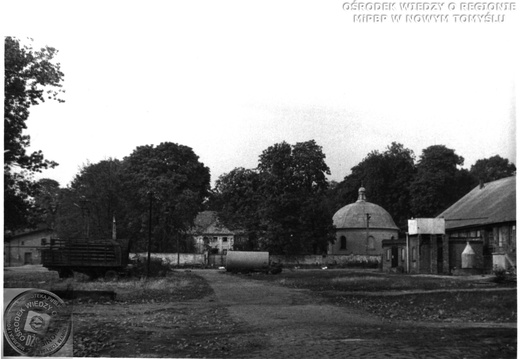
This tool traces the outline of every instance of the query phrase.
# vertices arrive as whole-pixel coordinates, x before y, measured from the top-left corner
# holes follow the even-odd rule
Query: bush
[[[493,272],[494,276],[493,281],[497,283],[501,283],[505,281],[507,279],[508,275],[507,269],[496,266],[495,266],[493,270]]]
[[[283,263],[273,262],[275,263],[271,263],[270,267],[269,265],[268,273],[273,274],[279,274],[282,272],[283,268]]]
[[[167,263],[163,262],[161,258],[150,258],[150,270],[148,275],[148,261],[146,257],[138,257],[132,261],[129,271],[129,275],[133,277],[144,277],[149,275],[151,277],[164,277],[168,273],[172,271],[171,266]]]

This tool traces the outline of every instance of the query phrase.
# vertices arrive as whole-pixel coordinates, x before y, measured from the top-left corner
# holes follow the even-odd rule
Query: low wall
[[[336,266],[341,267],[370,267],[374,268],[379,267],[381,260],[381,255],[357,255],[351,254],[349,255],[328,255],[324,256],[320,255],[298,255],[294,256],[276,255],[271,255],[270,258],[271,262],[281,263],[285,266],[328,266],[332,267]]]
[[[351,254],[349,255],[297,255],[293,256],[277,255],[270,255],[269,259],[271,263],[281,263],[287,267],[320,267],[324,266],[333,267],[359,267],[376,268],[380,266],[381,262],[381,255],[357,255]],[[179,266],[200,266],[213,265],[208,260],[208,256],[204,254],[181,253],[179,256]],[[176,266],[178,260],[177,253],[151,253],[151,258],[160,258],[164,262]],[[137,255],[146,261],[147,253],[132,253],[129,258],[133,258]],[[222,259],[225,264],[225,255],[221,255]]]
[[[178,264],[182,266],[189,265],[204,266],[207,260],[204,254],[180,253],[179,256],[175,253],[151,253],[151,258],[160,258],[163,262],[168,263],[172,265],[176,265]],[[147,259],[147,253],[132,253],[129,258],[133,258],[137,255],[141,258]]]

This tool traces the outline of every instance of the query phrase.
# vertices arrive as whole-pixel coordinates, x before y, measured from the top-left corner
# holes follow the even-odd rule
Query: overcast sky
[[[242,1],[12,1],[1,5],[1,33],[21,38],[32,37],[37,45],[48,45],[59,49],[58,59],[64,73],[65,104],[48,102],[32,108],[27,124],[33,150],[42,150],[46,157],[59,163],[57,168],[44,172],[41,176],[58,180],[63,187],[69,184],[83,164],[110,158],[124,159],[138,146],[168,141],[190,146],[211,171],[212,181],[236,167],[255,168],[262,150],[282,140],[292,144],[314,139],[323,149],[334,180],[340,181],[372,150],[384,151],[394,140],[413,150],[417,157],[429,145],[444,144],[465,158],[465,167],[469,168],[476,160],[498,155],[516,163],[515,78],[519,63],[516,13],[507,13],[504,23],[471,24],[467,23],[353,23],[353,12],[343,10],[343,1]]]

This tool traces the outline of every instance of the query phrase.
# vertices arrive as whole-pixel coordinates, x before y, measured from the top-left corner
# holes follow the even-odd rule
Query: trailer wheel
[[[90,271],[86,274],[89,276],[90,280],[95,280],[99,278],[100,277],[100,273],[97,271],[94,270]]]
[[[61,269],[58,271],[59,277],[60,278],[68,278],[73,277],[73,271],[69,269]]]
[[[119,276],[117,272],[113,270],[108,270],[105,274],[105,279],[111,281],[117,280]]]

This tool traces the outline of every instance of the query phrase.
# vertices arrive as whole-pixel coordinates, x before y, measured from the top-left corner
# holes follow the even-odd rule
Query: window
[[[502,248],[504,246],[505,240],[505,232],[503,227],[501,227],[500,229],[499,227],[498,240],[498,244],[499,248]]]
[[[416,247],[412,247],[412,261],[416,261],[417,259]]]
[[[406,256],[406,252],[405,248],[401,248],[401,261],[403,261],[404,263]]]
[[[340,249],[345,250],[347,249],[347,243],[346,238],[345,236],[341,236],[340,239]]]
[[[387,249],[386,252],[386,261],[390,261],[391,257],[391,249]]]
[[[487,244],[489,251],[490,254],[494,252],[495,244],[494,234],[494,230],[492,229],[486,231],[487,237]]]
[[[514,224],[511,228],[511,232],[510,233],[511,237],[510,240],[511,246],[511,250],[516,250],[516,227]]]
[[[367,242],[368,249],[373,250],[375,249],[375,240],[373,236],[369,236],[368,239],[368,244]]]
[[[24,241],[21,241],[21,245],[24,245]]]
[[[42,238],[41,241],[41,245],[43,246],[47,244],[46,238]]]
[[[229,241],[228,240],[228,238],[227,237],[223,237],[222,241],[225,242]]]
[[[212,242],[217,242],[218,238],[219,237],[213,237],[212,240]]]

